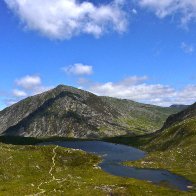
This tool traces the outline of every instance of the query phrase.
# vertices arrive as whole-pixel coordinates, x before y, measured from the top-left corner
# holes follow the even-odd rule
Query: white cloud
[[[133,9],[131,10],[132,14],[137,15],[137,13],[138,13],[136,9]]]
[[[16,80],[16,85],[25,89],[29,90],[33,89],[38,86],[40,86],[42,82],[40,77],[35,75],[33,76],[28,75],[26,76],[25,76],[21,78]]]
[[[93,67],[89,65],[85,65],[80,63],[76,63],[76,64],[68,66],[69,67],[65,67],[64,66],[63,71],[68,74],[79,75],[91,75],[93,72]]]
[[[154,12],[158,17],[163,18],[167,16],[177,14],[175,15],[180,15],[182,24],[185,25],[189,22],[194,19],[195,21],[196,17],[196,0],[155,0],[139,0],[139,3],[141,7],[147,8]]]
[[[113,30],[121,33],[125,31],[127,26],[127,20],[125,12],[123,10],[124,0],[114,0],[107,4],[96,5],[86,0],[86,1],[79,2],[78,0],[4,0],[7,4],[9,8],[15,12],[27,29],[35,30],[48,37],[56,39],[68,39],[74,36],[82,33],[91,34],[98,37],[110,30]]]
[[[87,84],[86,87],[84,82],[82,88],[90,91],[98,95],[103,96],[108,96],[126,99],[134,100],[140,102],[158,105],[163,106],[168,106],[174,104],[191,104],[196,101],[196,86],[194,85],[190,85],[180,90],[176,90],[176,89],[170,86],[159,84],[148,84],[144,83],[147,78],[146,76],[142,77],[133,76],[133,77],[126,78],[118,82],[94,83],[92,81],[90,85],[89,81],[90,82],[89,80]]]
[[[122,84],[126,86],[128,85],[128,86],[141,83],[149,79],[148,78],[147,76],[137,77],[139,76],[129,76],[131,77],[127,77],[123,79],[123,80],[116,84],[122,85]]]
[[[150,85],[143,83],[144,84],[132,85],[126,85],[123,83],[115,83],[109,82],[107,83],[101,84],[97,84],[93,86],[92,86],[90,90],[100,95],[106,95],[114,97],[129,99],[144,102],[148,101],[150,99],[160,97],[166,97],[173,96],[175,93],[174,89],[173,89],[168,86],[160,85],[161,84]]]
[[[26,97],[36,95],[51,89],[54,87],[52,86],[45,86],[42,84],[42,80],[40,76],[32,75],[28,75],[16,80],[15,79],[15,83],[18,88],[12,90],[12,93],[8,93],[2,92],[3,93],[5,98],[4,97],[3,102],[5,106],[9,106],[14,104],[23,99]],[[1,91],[0,93],[1,95]]]
[[[116,82],[96,83],[92,81],[85,78],[79,78],[78,83],[80,84],[80,88],[91,92],[101,96],[108,96],[132,100],[140,102],[163,106],[169,106],[173,104],[193,104],[196,100],[196,85],[188,85],[183,88],[179,90],[176,89],[171,86],[159,84],[149,84],[148,77],[146,76],[139,77],[137,76],[133,76],[122,79],[124,80]],[[39,85],[35,85],[34,88],[26,88],[26,86],[20,86],[20,90],[18,89],[14,89],[10,98],[7,94],[5,97],[4,102],[7,106],[17,102],[23,98],[27,96],[35,95],[41,93],[45,91],[53,88],[53,86],[49,87],[44,85],[41,83]],[[21,80],[25,78],[24,76]],[[40,80],[41,81],[41,77]]]
[[[13,90],[13,95],[16,97],[26,97],[27,95],[28,94],[24,91],[16,89]]]
[[[0,110],[12,105],[29,96],[31,96],[39,94],[49,90],[55,87],[51,86],[44,86],[41,84],[37,86],[33,86],[35,87],[30,89],[22,88],[21,86],[22,90],[16,89],[15,88],[12,92],[12,94],[7,95],[1,100],[0,98]],[[2,101],[2,105],[1,103]]]
[[[188,44],[184,42],[181,43],[181,48],[185,53],[192,54],[194,51],[194,47],[193,46]]]
[[[181,101],[186,100],[190,102],[192,102],[196,101],[196,85],[189,85],[181,91],[178,92],[178,100]]]

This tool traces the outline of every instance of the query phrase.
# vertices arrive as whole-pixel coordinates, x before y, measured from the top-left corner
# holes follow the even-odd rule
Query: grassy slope
[[[133,144],[138,147],[147,151],[150,152],[147,157],[139,161],[126,163],[127,165],[145,168],[163,168],[184,176],[191,181],[196,185],[196,118],[191,118],[183,121],[168,128],[161,133],[153,137],[152,136],[148,136],[141,138],[137,137],[133,143],[127,138],[119,138],[121,143]],[[116,137],[116,142],[118,139]]]
[[[115,177],[105,173],[95,167],[101,160],[97,157],[85,153],[81,151],[65,150],[59,147],[56,151],[57,155],[55,158],[56,165],[52,172],[57,179],[67,179],[59,184],[56,179],[48,184],[44,184],[41,188],[47,191],[43,194],[50,195],[56,195],[64,193],[68,193],[71,195],[106,195],[108,194],[121,195],[189,195],[196,194],[194,190],[189,193],[185,193],[171,190],[150,184],[146,182],[138,180]],[[149,152],[147,157],[139,161],[126,163],[127,165],[145,168],[163,168],[184,176],[196,184],[196,118],[191,118],[175,125],[167,129],[157,136],[150,136],[130,138],[126,137],[110,138],[109,141],[118,143],[122,143],[138,147]],[[53,147],[18,146],[1,144],[0,148],[0,195],[14,195],[35,194],[41,192],[37,187],[42,182],[51,180],[52,178],[48,173],[52,165]],[[9,143],[14,141],[17,144],[35,144],[42,141],[59,140],[59,138],[42,139],[44,140],[32,138],[7,138],[1,137],[0,141]],[[55,189],[62,192],[54,192]],[[65,138],[60,139],[65,140]]]
[[[101,160],[95,156],[87,154],[81,151],[66,150],[59,147],[55,150],[56,154],[54,158],[54,147],[17,146],[1,144],[0,148],[0,195],[24,195],[40,193],[44,191],[44,195],[58,195],[62,194],[77,195],[189,195],[196,194],[195,190],[189,193],[180,192],[157,186],[151,184],[140,180],[122,178],[112,176],[95,167]],[[168,128],[159,134],[140,137],[120,137],[107,139],[107,141],[132,145],[148,151],[149,155],[144,160],[127,163],[128,165],[140,167],[163,168],[184,176],[196,183],[196,145],[196,117],[183,121]],[[9,143],[14,141],[17,144],[34,144],[45,140],[33,139],[9,138],[1,137],[0,141]],[[44,184],[38,188],[39,184],[44,182]],[[53,160],[55,160],[55,166],[53,167]],[[56,140],[54,137],[48,140]]]
[[[45,147],[37,146],[17,146],[4,144],[0,144],[0,195],[30,195],[34,194],[47,195],[66,195],[64,194],[73,195],[188,195],[188,193],[180,192],[157,186],[150,184],[150,183],[138,180],[116,177],[110,175],[97,168],[97,165],[101,160],[96,156],[88,154],[82,151],[72,150],[59,147],[49,146]]]

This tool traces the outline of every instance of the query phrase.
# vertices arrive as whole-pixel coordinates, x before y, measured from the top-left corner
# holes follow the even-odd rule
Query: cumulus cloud
[[[136,9],[133,9],[131,10],[132,14],[137,15],[137,13],[138,13]]]
[[[24,91],[16,89],[13,90],[13,95],[16,97],[26,97],[27,95],[28,94]]]
[[[126,99],[137,101],[139,102],[151,104],[163,106],[169,106],[173,104],[193,104],[196,100],[196,85],[188,85],[183,88],[178,90],[173,87],[168,85],[158,84],[150,84],[148,80],[150,79],[146,76],[131,76],[121,80],[117,82],[112,82],[100,83],[94,82],[85,78],[78,78],[78,83],[81,89],[84,89],[91,92],[101,96],[108,96]],[[7,106],[17,102],[23,98],[29,96],[41,93],[54,87],[43,86],[42,81],[39,85],[35,85],[34,88],[26,88],[26,86],[19,86],[18,85],[19,89],[14,89],[11,97],[7,95],[5,100],[4,98],[4,102]],[[27,77],[23,77],[18,81],[23,81],[21,80]]]
[[[176,98],[180,101],[178,102],[185,100],[190,101],[188,102],[192,102],[196,101],[196,85],[190,85],[186,86],[183,90],[178,92],[178,98]]]
[[[25,76],[21,78],[16,80],[16,85],[23,88],[27,90],[29,90],[33,89],[38,86],[41,85],[42,82],[40,76],[34,75],[32,76],[28,75],[26,76]]]
[[[25,76],[16,80],[15,81],[15,85],[18,87],[14,89],[13,88],[12,93],[6,93],[5,97],[2,102],[4,103],[4,105],[8,106],[12,105],[16,103],[22,99],[26,98],[26,97],[35,95],[44,92],[53,88],[53,86],[45,86],[42,84],[42,80],[40,76],[34,75],[29,75]]]
[[[127,86],[138,84],[143,82],[149,79],[148,78],[147,76],[137,77],[139,76],[129,76],[131,77],[127,77],[125,78],[121,81],[116,84],[122,85],[122,84],[126,86],[129,85]]]
[[[194,19],[195,21],[196,17],[196,0],[159,0],[161,1],[155,0],[139,0],[140,7],[147,8],[155,13],[159,18],[163,18],[167,16],[177,14],[175,15],[180,15],[181,19],[181,23],[185,25],[186,24],[192,20]]]
[[[76,64],[68,66],[69,67],[64,67],[63,70],[65,73],[75,75],[81,76],[82,75],[91,75],[93,72],[93,67],[89,65],[85,65],[80,63],[76,63]]]
[[[117,82],[95,83],[88,81],[86,86],[84,82],[80,85],[83,85],[82,88],[90,91],[98,95],[104,96],[108,96],[126,99],[134,100],[140,102],[158,105],[163,106],[168,106],[175,103],[176,104],[190,104],[196,101],[196,86],[194,85],[190,85],[180,90],[176,90],[176,89],[170,86],[159,84],[148,84],[144,82],[148,80],[147,76],[142,77],[132,76],[134,77],[129,77]]]
[[[188,44],[184,42],[181,43],[181,48],[185,53],[192,54],[194,52],[194,48],[193,45]]]
[[[125,84],[122,80],[122,84],[121,82],[116,83],[110,82],[102,84],[96,84],[91,87],[90,86],[90,90],[97,94],[107,96],[116,97],[121,98],[134,100],[142,102],[147,102],[151,100],[152,99],[156,99],[157,97],[161,98],[166,97],[173,97],[175,94],[175,90],[172,88],[168,86],[160,85],[162,84],[149,85],[144,83],[140,84],[129,84],[131,85]]]
[[[93,36],[98,37],[107,32],[111,30],[116,31],[120,33],[125,31],[127,26],[127,19],[126,14],[123,10],[124,0],[114,0],[107,4],[102,4],[96,5],[91,2],[87,1],[69,0],[4,0],[10,9],[13,10],[20,19],[27,29],[35,30],[48,37],[56,39],[68,39],[82,33],[95,35]]]

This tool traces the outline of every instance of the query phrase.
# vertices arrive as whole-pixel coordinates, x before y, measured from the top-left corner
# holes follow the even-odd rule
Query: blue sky
[[[0,4],[0,66],[1,70],[0,85],[0,110],[28,96],[39,93],[54,87],[59,84],[70,85],[88,90],[99,95],[105,95],[130,99],[141,102],[166,106],[173,104],[190,104],[196,101],[196,5],[196,1],[188,1],[164,0],[160,3],[154,0],[148,0],[130,1],[126,0],[102,1],[94,1],[56,0],[52,1],[46,0],[41,5],[40,0],[2,0]]]

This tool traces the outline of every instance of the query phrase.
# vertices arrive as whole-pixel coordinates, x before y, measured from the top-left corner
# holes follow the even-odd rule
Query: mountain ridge
[[[174,104],[169,107],[171,108],[175,108],[183,110],[189,107],[191,105],[178,104]]]
[[[141,104],[133,101],[114,98],[97,96],[92,93],[69,86],[59,85],[53,89],[35,96],[29,97],[0,112],[0,121],[1,125],[0,129],[0,133],[6,135],[32,136],[34,137],[57,136],[75,137],[84,138],[93,138],[109,136],[124,135],[134,135],[152,132],[162,125],[164,121],[169,115],[179,111],[178,109],[164,108],[158,106],[154,106],[146,104]]]

